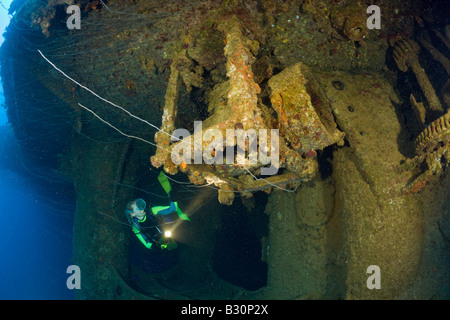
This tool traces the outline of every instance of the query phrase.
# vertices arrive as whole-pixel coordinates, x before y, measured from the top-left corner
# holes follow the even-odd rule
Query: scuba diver
[[[164,173],[160,172],[158,180],[170,199],[170,206],[154,206],[150,207],[150,214],[146,214],[146,202],[140,198],[134,200],[128,203],[125,212],[125,214],[135,235],[146,248],[149,249],[157,247],[169,250],[175,249],[177,246],[176,242],[171,237],[171,232],[167,231],[163,233],[159,228],[160,223],[158,217],[164,217],[164,223],[166,224],[172,222],[177,218],[184,220],[190,221],[189,217],[181,211],[176,201],[172,201],[172,189],[169,181]]]

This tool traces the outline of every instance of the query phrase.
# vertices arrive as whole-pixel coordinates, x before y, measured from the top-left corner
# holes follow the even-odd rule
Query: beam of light
[[[195,198],[189,204],[183,211],[191,218],[194,214],[204,206],[210,202],[211,200],[216,198],[216,194],[215,193],[211,196],[209,196],[209,199],[205,201],[205,199],[211,193],[205,191],[208,190],[208,189],[202,189],[205,190],[202,194]],[[172,234],[176,235],[176,230],[182,223],[187,222],[178,218],[173,224],[170,229],[172,233]],[[178,242],[182,239],[176,238],[176,241]]]

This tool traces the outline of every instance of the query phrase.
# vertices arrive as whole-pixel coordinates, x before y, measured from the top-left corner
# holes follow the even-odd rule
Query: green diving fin
[[[168,196],[172,189],[170,182],[165,174],[161,171],[158,177],[158,180],[163,188],[167,194]]]
[[[172,188],[170,182],[165,174],[162,171],[159,173],[158,180],[163,188],[167,194],[168,196],[172,190]],[[179,218],[183,220],[190,221],[189,217],[184,213],[181,210],[178,206],[178,204],[179,203],[175,202],[176,211],[178,215]]]
[[[189,217],[184,213],[183,213],[179,207],[177,202],[175,202],[176,211],[178,215],[179,218],[183,220],[190,221],[191,221]]]
[[[164,249],[169,250],[169,251],[172,250],[176,249],[178,247],[177,242],[172,239],[169,239],[171,240],[167,242],[162,245],[163,247],[164,245]]]

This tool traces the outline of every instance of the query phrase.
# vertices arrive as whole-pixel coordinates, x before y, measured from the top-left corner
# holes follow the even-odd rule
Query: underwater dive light
[[[166,230],[164,233],[164,236],[167,238],[171,238],[172,236],[172,232],[170,230]]]

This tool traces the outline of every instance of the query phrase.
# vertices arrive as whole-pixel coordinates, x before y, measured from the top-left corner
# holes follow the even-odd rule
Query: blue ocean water
[[[30,182],[29,178],[5,168],[0,168],[0,299],[74,299],[74,292],[66,288],[66,280],[68,276],[65,271],[69,265],[72,254],[72,231],[74,207],[71,203],[55,205],[49,195],[47,196],[38,191],[38,186]]]
[[[0,84],[0,132],[1,136],[0,175],[0,299],[74,299],[74,292],[66,288],[66,280],[69,275],[65,272],[71,263],[72,251],[72,234],[74,203],[70,200],[56,194],[54,189],[48,188],[41,182],[32,177],[33,168],[27,168],[31,171],[17,170],[17,166],[12,165],[20,156],[15,139],[10,133],[6,112],[3,106],[4,102],[3,88]],[[2,35],[10,19],[6,11],[12,0],[3,0],[0,7],[0,45],[3,41]]]
[[[10,19],[7,8],[9,8],[10,4],[11,4],[12,0],[4,0],[6,1],[1,1],[0,10],[0,45],[4,42],[3,34],[5,30],[5,29],[9,23]],[[1,84],[0,87],[0,126],[3,126],[7,124],[7,120],[6,111],[3,107],[5,98],[4,100],[3,86]]]

